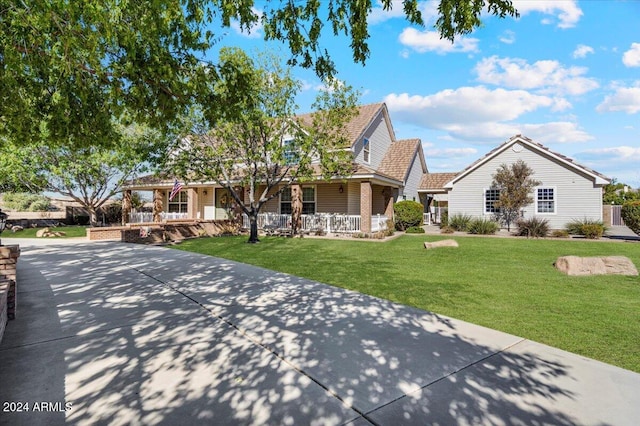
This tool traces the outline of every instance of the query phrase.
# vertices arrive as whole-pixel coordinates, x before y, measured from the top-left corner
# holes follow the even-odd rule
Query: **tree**
[[[510,225],[520,217],[521,209],[527,205],[533,203],[532,190],[535,186],[540,185],[540,182],[530,177],[535,173],[523,160],[518,160],[510,166],[506,164],[501,165],[493,176],[492,189],[499,189],[499,199],[494,205],[497,209],[496,215],[499,221],[506,224],[509,232],[510,230]]]
[[[640,236],[640,200],[636,200],[634,201],[629,201],[624,204],[621,209],[621,215],[625,225],[634,232]]]
[[[258,242],[257,217],[263,205],[291,186],[321,176],[326,178],[351,174],[352,154],[344,149],[352,142],[345,136],[344,126],[355,114],[356,97],[348,87],[334,81],[327,90],[321,92],[314,105],[315,113],[296,117],[295,97],[300,89],[300,83],[292,78],[289,70],[283,69],[274,56],[262,56],[256,62],[239,49],[228,48],[221,51],[219,75],[210,88],[212,94],[218,102],[202,105],[198,113],[191,116],[190,133],[184,136],[176,150],[169,157],[168,170],[186,180],[211,180],[227,190],[238,209],[248,216],[250,224],[250,243]],[[241,92],[236,87],[245,87]]]
[[[604,185],[603,200],[604,204],[622,205],[629,201],[640,200],[640,190],[634,190],[628,185],[617,181],[617,179],[613,178],[610,184]]]
[[[118,135],[113,118],[120,117],[125,110],[131,114],[132,120],[159,129],[173,128],[178,117],[195,104],[202,103],[201,88],[217,76],[216,65],[205,60],[215,44],[235,21],[246,31],[259,22],[263,24],[265,39],[286,42],[291,53],[289,64],[313,68],[322,79],[331,78],[337,70],[328,53],[320,47],[321,38],[328,33],[335,35],[344,34],[350,44],[355,62],[364,64],[369,55],[367,18],[372,9],[371,0],[335,0],[331,2],[291,0],[261,4],[262,11],[256,9],[253,1],[217,0],[168,0],[151,2],[106,0],[96,1],[59,0],[41,1],[16,1],[0,0],[0,139],[2,143],[48,145],[72,143],[76,146],[88,146],[107,142]],[[501,17],[518,15],[510,0],[440,0],[437,28],[443,37],[453,40],[456,35],[468,33],[481,24],[480,17],[484,10]],[[419,26],[423,23],[417,0],[402,0],[402,7],[407,20]],[[394,0],[381,0],[382,8],[391,10]]]
[[[23,168],[3,168],[0,172],[9,176],[16,181],[28,182],[35,177],[35,185],[42,185],[43,190],[60,194],[68,197],[81,204],[89,213],[91,224],[95,226],[97,222],[97,212],[109,199],[119,192],[126,181],[147,170],[158,161],[158,154],[165,149],[163,140],[157,132],[137,126],[130,126],[126,128],[120,128],[118,140],[106,144],[84,147],[78,147],[66,145],[54,146],[31,146],[13,147],[6,155],[9,159],[6,164],[28,163],[33,169],[27,170]]]

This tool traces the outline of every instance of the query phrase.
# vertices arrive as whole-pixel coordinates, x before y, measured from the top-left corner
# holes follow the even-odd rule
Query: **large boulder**
[[[569,256],[562,256],[557,259],[554,265],[559,271],[571,276],[600,275],[605,275],[609,274],[620,275],[638,276],[638,270],[630,259],[624,256],[587,257]]]
[[[450,239],[446,239],[448,240],[443,240],[432,242],[425,242],[424,244],[424,248],[427,249],[431,249],[443,247],[458,247],[458,245],[457,241]]]
[[[39,229],[36,233],[36,237],[40,238],[47,237],[50,232],[50,230],[47,226],[46,228]]]

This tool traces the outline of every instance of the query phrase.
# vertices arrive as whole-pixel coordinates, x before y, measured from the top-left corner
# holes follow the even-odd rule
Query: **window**
[[[370,161],[370,143],[368,139],[364,137],[363,142],[363,158],[364,162],[369,163]]]
[[[551,214],[555,213],[555,192],[554,188],[545,187],[541,188],[537,188],[536,193],[536,213],[542,214],[546,213]]]
[[[291,199],[292,201],[291,193],[291,189],[292,188],[288,187],[282,191],[280,197],[280,213],[283,214],[291,214],[292,212],[292,204]]]
[[[302,187],[302,214],[315,214],[316,208],[315,191],[315,187]]]
[[[484,214],[491,214],[496,213],[500,210],[495,206],[495,202],[499,201],[500,193],[500,189],[486,189],[484,195]]]
[[[168,201],[168,205],[167,205],[169,213],[187,213],[188,205],[188,200],[187,191],[183,190],[178,193],[172,200]],[[171,191],[167,191],[167,201],[169,196]]]
[[[315,189],[314,187],[302,187],[302,214],[315,214],[316,210]],[[292,214],[292,197],[291,188],[289,187],[282,191],[280,198],[280,214]]]
[[[283,141],[284,154],[285,164],[290,165],[299,163],[299,157],[294,144],[294,139],[287,139]]]

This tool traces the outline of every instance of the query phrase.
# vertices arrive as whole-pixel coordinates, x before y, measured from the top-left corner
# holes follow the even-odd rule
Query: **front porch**
[[[393,206],[399,191],[398,185],[393,180],[375,179],[351,179],[347,181],[313,182],[302,184],[292,184],[263,205],[258,220],[258,227],[264,231],[294,229],[291,225],[294,212],[301,218],[296,230],[307,233],[315,232],[336,233],[373,233],[386,229],[387,220],[393,218]],[[131,195],[131,190],[151,190],[153,194],[153,213],[137,213],[123,210],[124,222],[131,223],[164,222],[168,220],[227,220],[234,217],[240,219],[241,208],[237,205],[228,190],[212,184],[202,183],[185,183],[182,190],[170,200],[169,196],[172,184],[167,180],[162,187],[156,183],[146,186],[130,187],[125,192],[123,206]],[[250,205],[249,194],[246,188],[239,187],[234,189],[243,199],[245,205]],[[242,220],[245,227],[250,226],[246,215]],[[280,188],[273,188],[274,193]]]

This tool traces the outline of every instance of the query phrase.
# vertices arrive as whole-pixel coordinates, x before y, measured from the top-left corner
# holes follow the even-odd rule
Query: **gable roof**
[[[521,135],[516,135],[494,149],[459,173],[452,179],[443,186],[447,189],[451,189],[454,183],[475,170],[487,162],[517,143],[522,144],[543,155],[551,158],[557,161],[565,167],[578,173],[586,175],[593,180],[595,185],[605,185],[611,182],[609,178],[589,168],[577,163],[572,159],[559,153],[552,151],[544,145],[536,142],[531,139]]]
[[[446,192],[445,185],[447,183],[456,177],[458,173],[451,173],[448,172],[444,173],[427,173],[423,175],[418,191],[419,192],[426,192],[431,193],[442,192]]]
[[[378,168],[378,172],[387,175],[404,182],[406,179],[414,160],[416,153],[420,151],[421,143],[420,139],[408,139],[404,140],[399,140],[392,143],[387,151]],[[427,171],[423,161],[422,160],[423,172]]]
[[[374,104],[361,105],[356,107],[357,111],[350,121],[346,123],[344,128],[346,135],[350,142],[351,146],[365,133],[367,129],[378,115],[382,113],[387,124],[392,140],[395,140],[395,136],[386,105],[383,103],[372,103]],[[305,125],[311,125],[312,119],[315,112],[303,114],[295,116]]]

